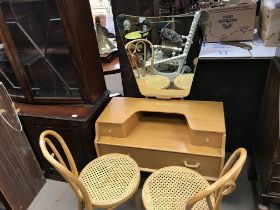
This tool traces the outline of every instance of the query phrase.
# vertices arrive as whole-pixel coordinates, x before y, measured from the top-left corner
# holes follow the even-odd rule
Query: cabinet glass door
[[[67,41],[62,23],[57,11],[55,0],[30,0],[26,1],[18,0],[4,0],[1,6],[3,12],[4,18],[10,32],[13,41],[16,47],[16,50],[22,64],[26,77],[30,84],[32,94],[34,99],[55,98],[80,98],[80,94],[78,86],[78,81],[70,55]],[[7,75],[7,76],[11,81],[13,76]],[[1,56],[1,64],[4,60]],[[7,87],[10,93],[11,90]]]

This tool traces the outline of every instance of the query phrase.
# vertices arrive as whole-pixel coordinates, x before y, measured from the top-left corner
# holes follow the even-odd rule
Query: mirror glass
[[[200,17],[200,12],[197,12],[193,15],[168,16],[156,17],[144,17],[124,15],[119,15],[116,20],[122,43],[125,47],[126,53],[138,86],[142,95],[149,97],[164,98],[168,99],[173,98],[182,98],[188,96],[191,88],[194,76],[197,59],[192,59],[191,62],[187,62],[188,55],[195,35]]]

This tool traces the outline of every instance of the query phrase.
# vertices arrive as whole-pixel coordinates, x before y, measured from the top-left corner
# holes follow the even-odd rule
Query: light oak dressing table
[[[225,150],[225,136],[226,138],[223,106],[222,102],[198,101],[166,100],[139,98],[116,97],[112,99],[96,122],[96,134],[95,143],[96,151],[98,156],[114,152],[128,154],[138,163],[142,171],[152,172],[162,167],[174,165],[187,167],[197,171],[211,181],[216,180],[224,164]]]
[[[142,19],[150,23],[151,37],[129,40],[122,40],[134,76],[140,92],[144,96],[157,98],[136,98],[116,97],[112,99],[96,122],[96,130],[95,147],[98,156],[116,152],[130,155],[138,164],[142,171],[152,172],[160,168],[173,165],[187,167],[197,171],[211,181],[216,181],[224,164],[226,135],[223,104],[221,102],[177,100],[189,96],[195,72],[185,70],[189,68],[185,64],[201,13],[197,11],[194,16],[190,29],[186,28],[186,17],[176,17],[176,21],[171,17],[144,17],[121,15],[117,18],[119,32],[124,35],[130,32],[137,31],[137,27],[131,27],[125,31],[125,21],[129,21],[135,25],[142,24]],[[171,29],[161,28],[161,35],[165,34],[164,39],[156,41],[158,37],[152,37],[157,33],[156,29],[164,23],[172,25]],[[176,82],[179,78],[185,78],[182,82],[184,88],[176,87]]]

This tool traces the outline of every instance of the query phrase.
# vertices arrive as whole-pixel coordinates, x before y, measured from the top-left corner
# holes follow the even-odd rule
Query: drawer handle
[[[199,162],[198,162],[194,164],[190,164],[186,161],[183,161],[185,167],[195,169],[199,168],[200,164]]]

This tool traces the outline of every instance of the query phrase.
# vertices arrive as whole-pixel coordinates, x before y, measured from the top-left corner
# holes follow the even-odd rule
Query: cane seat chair
[[[101,208],[112,209],[128,200],[131,196],[135,195],[137,209],[140,209],[137,195],[137,191],[140,180],[140,171],[138,165],[133,159],[126,155],[114,153],[101,156],[88,163],[83,169],[79,175],[73,158],[66,144],[61,136],[53,130],[47,130],[40,134],[40,147],[44,156],[50,163],[65,179],[73,189],[78,200],[78,210],[86,209],[87,210],[91,210],[94,208]],[[58,141],[62,148],[68,161],[67,165],[55,146],[58,143],[51,140]],[[53,152],[49,153],[48,148]],[[70,166],[70,170],[68,169],[68,165]]]
[[[190,89],[191,89],[194,76],[194,73],[186,73],[188,74],[183,74],[179,76],[174,79],[174,85],[177,89],[181,89],[190,91]]]
[[[220,209],[220,204],[224,195],[228,195],[235,190],[236,186],[235,182],[245,162],[247,155],[247,151],[243,148],[238,148],[232,155],[222,170],[218,180],[212,184],[209,184],[205,178],[195,171],[185,167],[175,166],[166,167],[158,170],[148,177],[144,184],[142,192],[142,197],[144,205],[147,210],[191,210],[216,210]]]
[[[149,40],[145,39],[136,39],[138,40],[133,40],[129,42],[125,45],[125,47],[128,57],[129,60],[137,81],[140,91],[147,88],[152,89],[164,89],[169,88],[170,84],[170,81],[168,77],[156,74],[155,75],[154,58],[154,49],[153,45]]]

